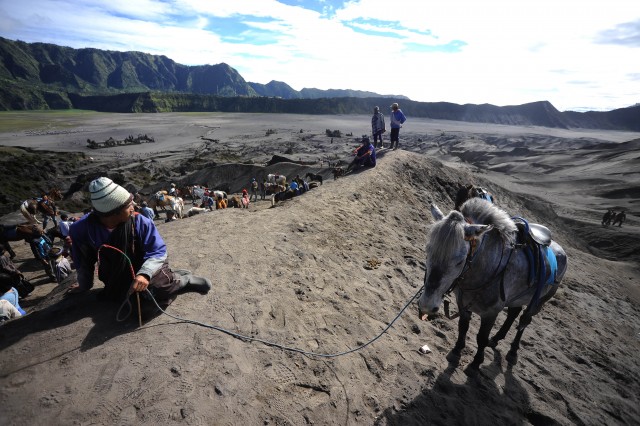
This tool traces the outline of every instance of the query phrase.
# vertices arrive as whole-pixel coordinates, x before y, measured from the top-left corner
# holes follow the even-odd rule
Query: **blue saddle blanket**
[[[546,285],[554,285],[557,272],[557,261],[554,251],[548,246],[540,246],[538,251],[539,255],[535,255],[533,250],[527,250],[526,252],[529,259],[530,270],[529,277],[530,285],[535,284],[537,285],[543,282]]]
[[[544,284],[553,285],[555,282],[557,271],[557,260],[555,254],[551,248],[548,246],[543,249],[545,256],[548,270],[546,283]]]

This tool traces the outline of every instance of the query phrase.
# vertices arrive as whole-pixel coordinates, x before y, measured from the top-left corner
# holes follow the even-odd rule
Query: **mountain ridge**
[[[0,110],[85,109],[107,112],[135,112],[196,111],[291,113],[316,114],[370,114],[373,105],[385,105],[400,100],[405,113],[410,116],[439,119],[513,125],[528,125],[563,128],[584,128],[640,131],[640,105],[608,111],[560,112],[549,101],[538,101],[521,105],[505,106],[467,104],[463,105],[446,102],[418,102],[401,95],[380,95],[373,92],[345,89],[332,89],[326,90],[307,88],[297,91],[284,82],[273,80],[266,84],[247,82],[234,68],[227,64],[189,66],[180,64],[163,55],[153,55],[136,51],[123,52],[87,48],[77,49],[53,44],[13,41],[0,37]]]

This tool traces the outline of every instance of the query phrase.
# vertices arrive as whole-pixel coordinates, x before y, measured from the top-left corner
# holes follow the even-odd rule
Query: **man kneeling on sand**
[[[72,256],[77,272],[77,284],[71,286],[68,293],[79,293],[92,289],[95,264],[98,260],[98,277],[104,284],[104,289],[98,297],[103,300],[122,301],[133,292],[144,292],[148,288],[160,306],[164,308],[170,304],[180,292],[195,291],[205,294],[211,289],[211,283],[208,279],[194,276],[188,271],[172,271],[168,264],[166,246],[153,221],[142,215],[134,212],[133,196],[124,188],[104,176],[91,182],[89,188],[93,210],[69,227],[73,246]]]

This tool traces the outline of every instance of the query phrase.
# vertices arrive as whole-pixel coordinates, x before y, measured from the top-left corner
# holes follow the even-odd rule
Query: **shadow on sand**
[[[385,409],[378,418],[376,424],[398,425],[427,425],[480,424],[503,424],[520,425],[524,424],[545,425],[554,425],[559,424],[553,419],[532,409],[527,391],[512,371],[518,367],[509,365],[505,369],[502,364],[503,357],[499,351],[494,349],[493,362],[481,367],[478,374],[467,377],[465,384],[454,384],[450,378],[458,367],[455,363],[450,363],[445,371],[439,374],[432,387],[423,389],[420,395],[399,408],[394,406]],[[505,386],[499,386],[494,382],[499,375],[504,375]],[[428,378],[432,372],[427,370],[422,374]]]
[[[0,352],[7,354],[6,350],[23,339],[32,334],[64,327],[87,318],[91,318],[94,324],[77,347],[70,341],[68,351],[61,353],[52,353],[48,360],[54,359],[72,351],[79,350],[83,352],[103,344],[114,337],[135,331],[139,327],[136,307],[132,306],[130,311],[126,305],[120,316],[125,318],[120,322],[116,319],[121,303],[99,301],[97,295],[101,289],[95,289],[78,295],[67,295],[67,288],[76,281],[74,272],[58,286],[46,296],[33,300],[25,299],[24,306],[28,313],[30,306],[38,306],[38,310],[29,313],[24,317],[11,321],[0,327]],[[21,357],[20,362],[5,364],[10,366],[0,373],[0,377],[6,377],[18,371],[43,362],[42,357],[32,360],[29,356]],[[162,313],[154,309],[152,314],[150,309],[143,317],[145,323]]]

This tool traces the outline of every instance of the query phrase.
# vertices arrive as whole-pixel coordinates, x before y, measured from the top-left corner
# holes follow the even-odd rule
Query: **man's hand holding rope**
[[[149,279],[144,275],[139,275],[136,275],[133,281],[131,286],[131,290],[137,292],[144,292],[147,288],[149,285]]]

